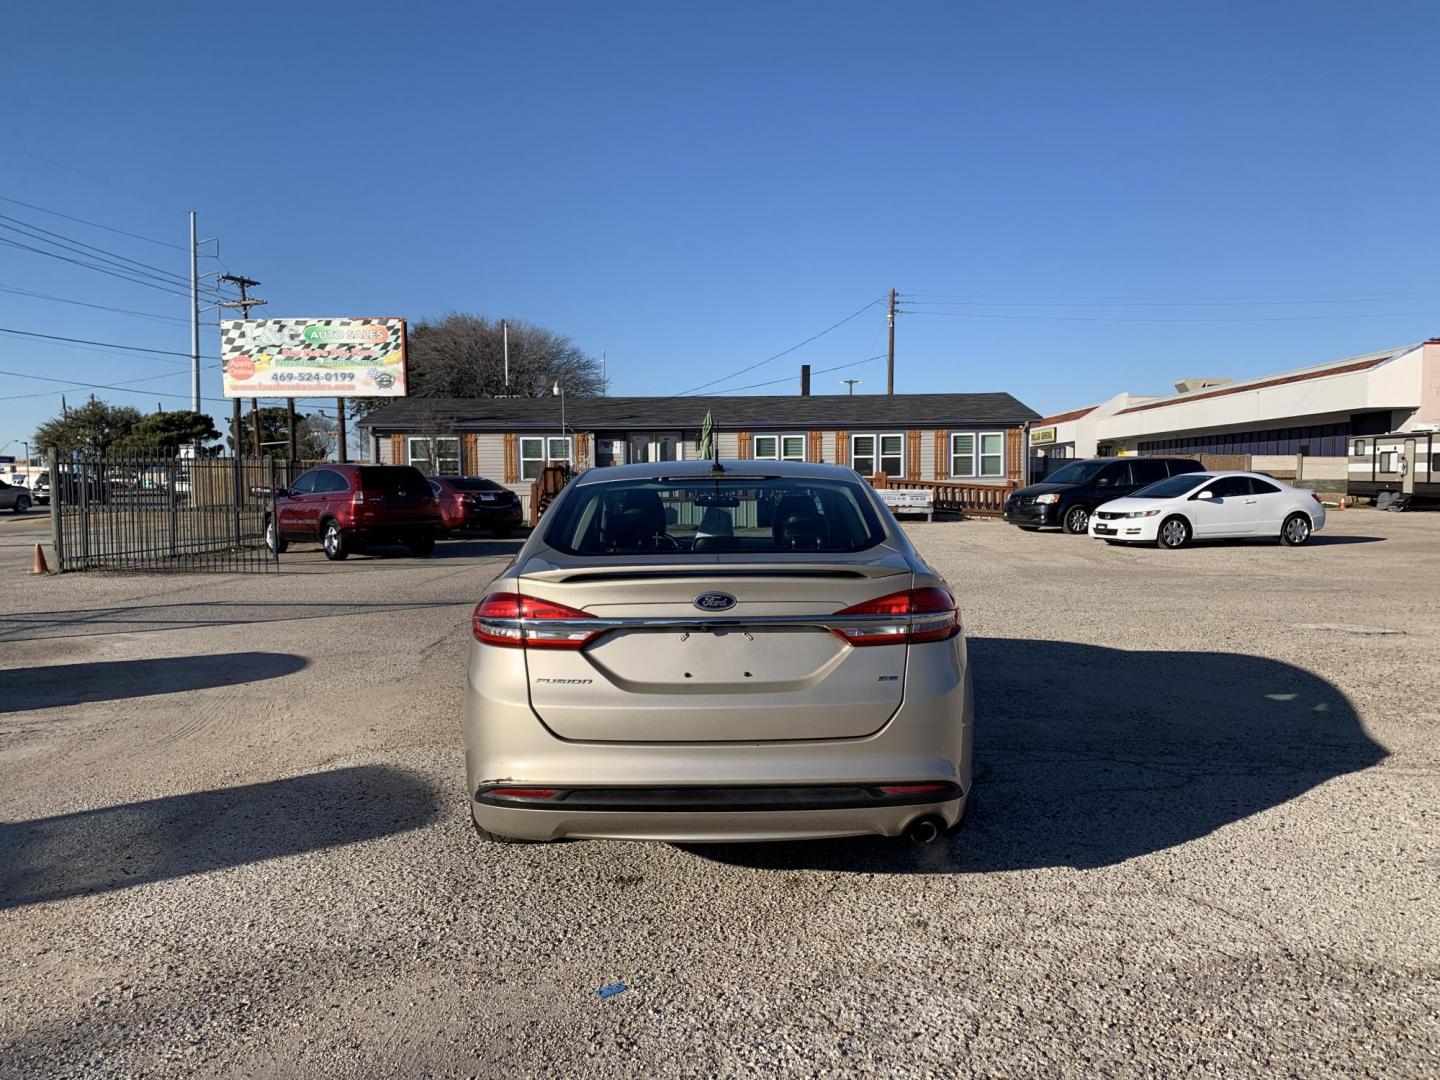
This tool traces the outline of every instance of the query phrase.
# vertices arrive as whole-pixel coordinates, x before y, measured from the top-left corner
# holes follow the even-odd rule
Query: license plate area
[[[624,630],[613,632],[585,650],[589,660],[610,682],[636,693],[673,693],[678,690],[699,693],[738,693],[801,690],[822,680],[843,661],[847,646],[826,629],[815,627],[748,629],[726,627],[689,630]]]

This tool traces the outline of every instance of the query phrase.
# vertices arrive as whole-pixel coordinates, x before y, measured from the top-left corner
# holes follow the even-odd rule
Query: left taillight
[[[477,605],[472,615],[472,631],[476,640],[497,646],[533,649],[580,649],[597,635],[598,630],[562,626],[546,627],[543,622],[589,618],[584,612],[551,602],[514,593],[496,593],[488,596]]]
[[[954,597],[945,590],[937,587],[927,587],[894,593],[838,611],[835,616],[896,616],[894,623],[877,622],[847,627],[836,627],[832,632],[854,646],[866,646],[921,643],[946,640],[957,635],[960,629],[959,615]]]

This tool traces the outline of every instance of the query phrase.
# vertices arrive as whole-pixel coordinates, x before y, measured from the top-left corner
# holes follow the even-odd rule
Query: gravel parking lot
[[[286,557],[286,573],[243,577],[24,576],[40,526],[0,527],[0,776],[0,1076],[255,1076],[1172,1075],[1435,1076],[1440,1070],[1440,515],[1338,512],[1311,547],[1227,544],[1172,551],[1114,549],[1085,538],[1024,533],[995,522],[914,524],[912,535],[961,596],[976,678],[978,794],[970,822],[946,843],[922,849],[891,840],[715,847],[594,843],[495,847],[478,844],[467,821],[458,715],[470,608],[517,542],[443,544],[436,559],[361,558],[333,567],[312,551]]]

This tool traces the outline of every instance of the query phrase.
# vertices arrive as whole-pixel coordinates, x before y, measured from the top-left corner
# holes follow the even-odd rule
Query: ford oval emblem
[[[708,612],[717,612],[726,611],[734,607],[737,602],[736,598],[729,594],[721,592],[708,592],[694,598],[693,605],[700,610]]]

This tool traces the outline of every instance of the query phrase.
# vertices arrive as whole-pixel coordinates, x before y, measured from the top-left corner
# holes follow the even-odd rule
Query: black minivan
[[[1007,499],[1004,510],[1004,520],[1025,530],[1035,530],[1045,526],[1059,526],[1071,534],[1085,534],[1088,530],[1090,514],[1101,504],[1129,495],[1143,487],[1177,474],[1202,471],[1202,463],[1196,459],[1157,457],[1114,457],[1077,460],[1066,464],[1042,482],[1029,485],[1014,492]]]

